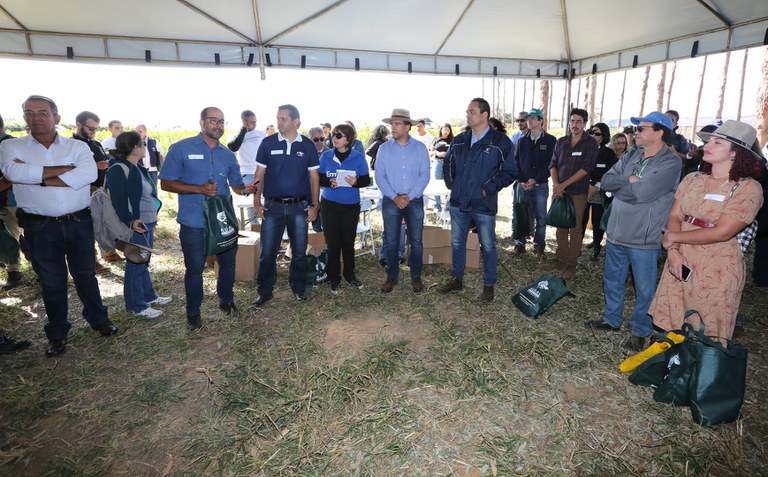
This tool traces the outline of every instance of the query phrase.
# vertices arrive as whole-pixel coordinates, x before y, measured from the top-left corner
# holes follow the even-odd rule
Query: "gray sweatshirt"
[[[657,154],[643,161],[643,149],[639,149],[623,157],[602,177],[601,189],[614,195],[607,227],[607,240],[613,244],[640,249],[652,249],[661,247],[662,237],[662,228],[667,226],[669,214],[679,180],[682,163],[679,157],[665,145]],[[640,180],[634,183],[628,182],[631,174],[639,175]]]

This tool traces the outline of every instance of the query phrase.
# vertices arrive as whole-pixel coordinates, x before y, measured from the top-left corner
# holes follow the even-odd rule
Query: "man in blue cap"
[[[643,350],[653,330],[648,310],[656,288],[657,266],[662,240],[662,229],[667,223],[682,165],[674,150],[667,146],[673,133],[673,124],[670,118],[660,112],[653,112],[642,118],[631,117],[632,124],[636,125],[636,142],[639,149],[623,157],[602,177],[601,188],[614,196],[608,222],[605,266],[603,279],[606,305],[601,319],[585,322],[586,327],[602,331],[619,331],[624,320],[623,315],[626,279],[631,265],[635,285],[636,302],[629,324],[631,335],[624,345],[625,351],[636,352]]]

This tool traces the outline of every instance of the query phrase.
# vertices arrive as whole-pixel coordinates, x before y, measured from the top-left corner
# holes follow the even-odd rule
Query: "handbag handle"
[[[721,351],[732,358],[736,355],[732,345],[733,343],[731,340],[725,339],[728,345],[727,349],[720,341],[716,341],[709,336],[705,335],[705,326],[700,313],[696,310],[688,310],[685,314],[684,318],[686,319],[695,314],[699,315],[699,330],[695,331],[693,327],[690,323],[683,323],[681,332],[682,331],[686,338],[686,340],[696,340],[703,345],[715,348]]]

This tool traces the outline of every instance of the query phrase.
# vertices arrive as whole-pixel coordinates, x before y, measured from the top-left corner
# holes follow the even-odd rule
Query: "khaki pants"
[[[17,207],[10,207],[0,206],[0,220],[5,223],[5,225],[10,234],[18,241],[21,233],[16,215]],[[18,258],[15,264],[6,264],[6,270],[9,272],[16,272],[20,271],[20,257]]]
[[[565,266],[576,266],[580,254],[583,235],[582,226],[582,222],[587,200],[587,195],[580,195],[570,196],[575,206],[576,220],[576,227],[567,229],[565,228],[557,228],[556,235],[557,243],[556,258],[559,263]]]

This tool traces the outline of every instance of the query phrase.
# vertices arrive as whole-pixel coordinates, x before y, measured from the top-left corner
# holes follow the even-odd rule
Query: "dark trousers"
[[[585,233],[587,224],[589,217],[590,209],[592,214],[592,227],[593,239],[592,243],[596,246],[600,246],[605,232],[600,227],[600,223],[602,219],[604,211],[603,205],[598,203],[591,203],[587,202],[582,221],[582,237]]]
[[[339,282],[341,275],[341,266],[340,261],[343,257],[344,266],[343,275],[346,280],[352,280],[355,276],[355,254],[354,247],[360,211],[360,204],[343,204],[323,199],[321,203],[321,211],[323,230],[328,248],[328,262],[327,271],[330,282]]]
[[[77,293],[83,305],[82,316],[94,329],[108,321],[107,307],[103,305],[99,287],[95,274],[95,257],[93,251],[94,236],[91,217],[82,217],[77,219],[59,222],[45,218],[41,219],[25,219],[23,225],[25,236],[30,250],[33,269],[39,277],[42,285],[42,296],[48,319],[44,329],[48,339],[62,339],[67,337],[71,324],[68,320],[68,286],[67,271],[72,276]]]
[[[752,273],[752,277],[755,284],[759,286],[768,286],[768,236],[755,239],[755,249]]]

